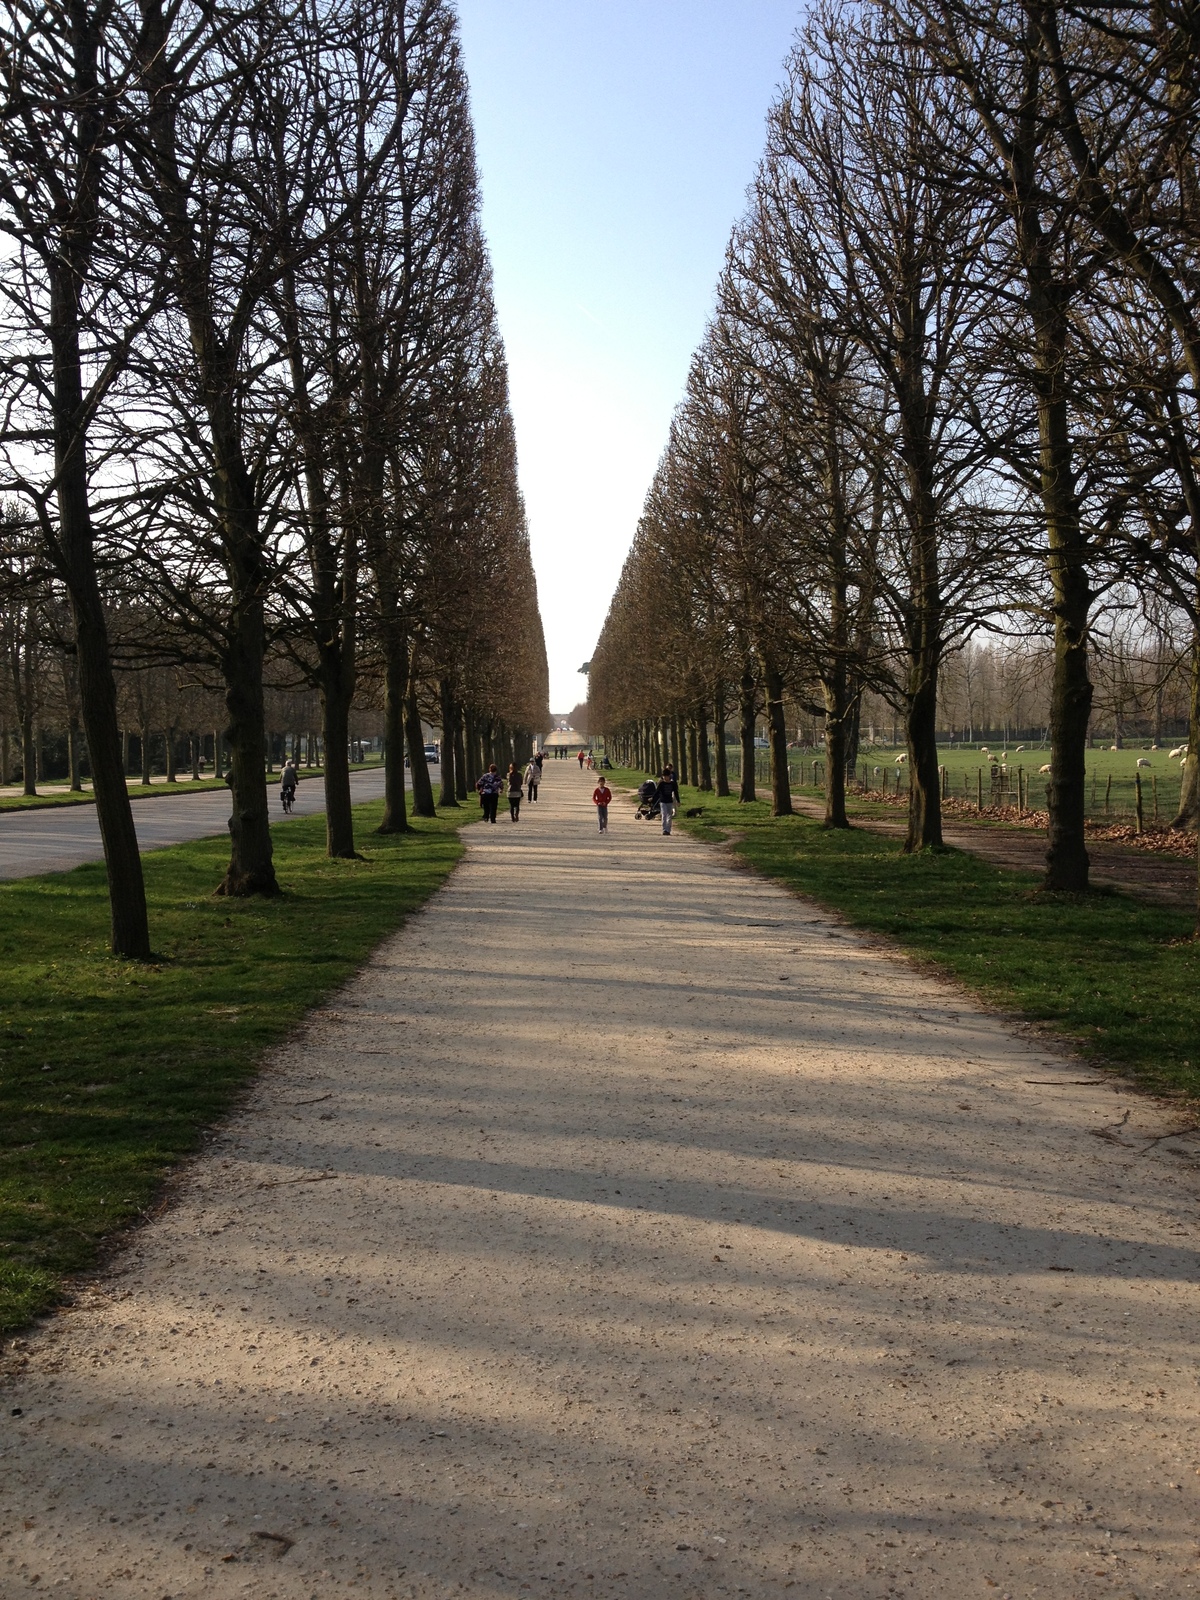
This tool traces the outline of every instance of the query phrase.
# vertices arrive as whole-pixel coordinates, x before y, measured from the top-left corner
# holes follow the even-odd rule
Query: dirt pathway
[[[1199,1590],[1196,1149],[1163,1113],[1052,1059],[944,987],[687,837],[664,838],[620,807],[608,838],[595,835],[586,776],[552,764],[539,802],[520,823],[470,829],[468,858],[450,882],[262,1078],[253,1103],[192,1170],[174,1207],[141,1235],[116,1272],[20,1351],[0,1420],[0,1595],[291,1600],[368,1596],[835,1597],[1181,1597]]]
[[[1090,879],[1094,886],[1113,888],[1134,897],[1193,911],[1197,902],[1197,875],[1195,862],[1157,853],[1129,848],[1101,839],[1088,838],[1087,847],[1091,863]],[[997,865],[1041,875],[1046,867],[1046,837],[1044,832],[1013,827],[963,826],[948,816],[943,829],[944,842],[950,847],[977,855]],[[902,839],[907,827],[901,820],[854,818],[854,826]],[[796,796],[792,803],[803,815],[824,816],[823,804]]]

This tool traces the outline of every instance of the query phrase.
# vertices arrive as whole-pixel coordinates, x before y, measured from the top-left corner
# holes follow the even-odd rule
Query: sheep
[[[1182,745],[1173,749],[1168,752],[1168,760],[1178,759],[1186,756],[1187,749],[1187,745]]]
[[[1022,745],[1016,747],[1015,753],[1020,753],[1024,752],[1026,747]]]
[[[1107,748],[1112,752],[1117,752],[1120,748],[1118,745],[1114,744]]]
[[[1135,768],[1149,768],[1152,766],[1152,762],[1144,758],[1138,758],[1135,763]]]
[[[907,754],[900,754],[895,759],[895,764],[899,765],[907,762],[908,758]]]
[[[1047,775],[1051,773],[1051,768],[1050,764],[1044,764],[1039,769],[1039,775]]]

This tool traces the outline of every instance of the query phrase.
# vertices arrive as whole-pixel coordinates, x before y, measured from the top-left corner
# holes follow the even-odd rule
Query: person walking
[[[498,772],[497,766],[493,763],[477,782],[476,787],[480,797],[484,820],[492,824],[496,823],[499,797],[503,782]]]
[[[668,765],[663,770],[655,791],[655,796],[660,808],[663,835],[668,836],[672,833],[672,821],[680,801],[678,785],[672,767]]]
[[[586,754],[584,750],[580,749],[578,753],[578,757],[579,767],[581,771],[583,770]]]
[[[520,808],[523,795],[523,778],[521,770],[515,763],[510,763],[507,775],[507,796],[511,820],[514,824],[519,820]]]
[[[531,759],[525,770],[524,779],[526,787],[528,800],[532,803],[537,801],[540,778],[540,768],[535,759]]]
[[[612,797],[612,792],[603,775],[593,793],[592,799],[597,808],[599,831],[602,835],[608,831],[608,810]]]

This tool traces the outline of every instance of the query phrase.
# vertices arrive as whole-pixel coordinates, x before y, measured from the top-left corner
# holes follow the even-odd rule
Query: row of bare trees
[[[853,765],[863,693],[882,694],[904,726],[911,776],[908,849],[941,844],[936,721],[942,666],[981,630],[1046,641],[1049,658],[1050,810],[1047,887],[1086,889],[1084,753],[1094,698],[1089,646],[1099,619],[1137,638],[1153,627],[1192,659],[1189,789],[1180,820],[1195,823],[1200,677],[1200,40],[1194,0],[1132,0],[1116,7],[1015,0],[825,0],[798,33],[745,216],[732,235],[715,314],[696,358],[590,673],[592,722],[644,752],[656,718],[721,728],[736,702],[744,743],[762,713],[770,736],[774,811],[789,811],[784,695],[824,719],[828,825],[846,827],[845,774]]]
[[[49,583],[65,609],[110,883],[114,951],[140,957],[150,951],[142,878],[122,763],[111,617],[141,614],[142,638],[120,640],[147,665],[186,663],[222,688],[232,790],[231,857],[222,893],[277,893],[266,791],[264,681],[268,661],[320,696],[330,854],[354,854],[348,763],[349,714],[364,666],[383,684],[387,763],[385,831],[408,827],[402,752],[409,745],[416,811],[434,809],[421,736],[422,714],[444,725],[443,795],[452,800],[490,740],[524,738],[545,721],[546,666],[479,206],[472,130],[453,7],[445,0],[235,0],[219,8],[184,0],[12,0],[0,22],[0,227],[4,234],[0,383],[6,537],[22,545],[29,582]]]

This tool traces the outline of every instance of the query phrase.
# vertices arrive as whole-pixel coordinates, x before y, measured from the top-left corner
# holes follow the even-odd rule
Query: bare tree
[[[113,174],[127,59],[118,43],[113,3],[14,3],[0,23],[0,63],[5,101],[0,109],[0,227],[13,246],[2,286],[7,305],[3,429],[9,488],[20,495],[38,522],[47,558],[67,591],[72,614],[80,698],[108,878],[113,953],[143,959],[151,954],[141,862],[124,777],[92,504],[89,435],[94,416],[124,364],[136,327],[157,293],[113,215]],[[142,303],[127,298],[131,278],[141,279]]]

